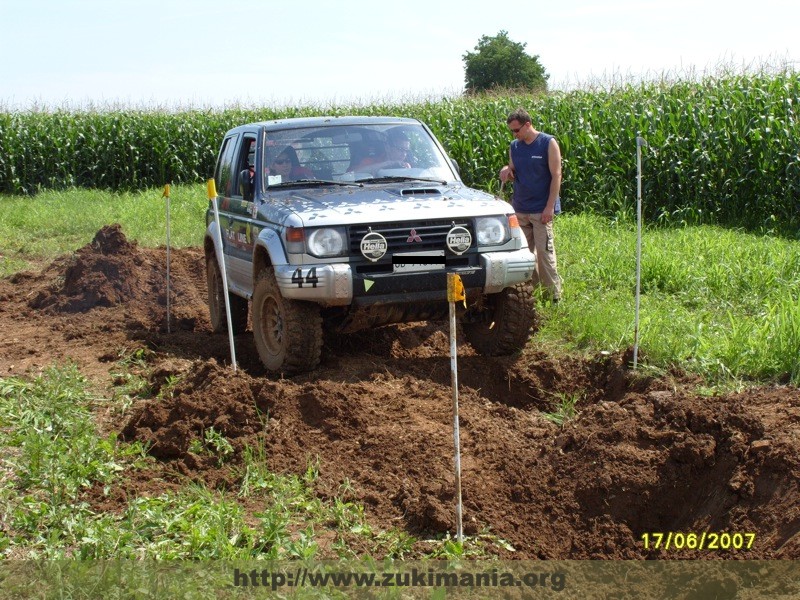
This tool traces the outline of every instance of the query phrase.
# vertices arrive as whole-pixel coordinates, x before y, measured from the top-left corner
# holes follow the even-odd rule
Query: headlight
[[[306,244],[307,252],[313,256],[322,258],[338,256],[343,254],[345,249],[345,235],[343,229],[325,228],[311,230],[308,234]]]
[[[503,217],[483,217],[476,219],[476,233],[479,246],[494,245],[499,245],[505,243],[510,238],[507,226],[507,218]]]

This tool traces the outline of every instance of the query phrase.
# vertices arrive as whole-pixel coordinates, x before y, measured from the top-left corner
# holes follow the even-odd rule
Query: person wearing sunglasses
[[[537,256],[537,270],[532,281],[534,286],[540,285],[547,289],[553,302],[558,303],[561,297],[562,281],[558,273],[553,228],[554,216],[561,212],[560,199],[560,189],[562,174],[561,153],[559,145],[553,136],[534,129],[530,115],[526,110],[519,108],[507,116],[507,125],[514,138],[509,147],[509,163],[500,169],[499,177],[503,183],[513,182],[512,204],[531,251]]]
[[[281,176],[281,182],[292,181],[303,179],[313,179],[314,175],[313,171],[300,165],[295,149],[291,146],[287,146],[270,161],[268,168],[268,173],[270,177]]]

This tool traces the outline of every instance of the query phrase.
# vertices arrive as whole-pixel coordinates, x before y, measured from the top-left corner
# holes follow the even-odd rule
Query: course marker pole
[[[457,360],[456,329],[456,316],[455,303],[462,300],[466,307],[466,299],[463,284],[460,276],[454,273],[447,273],[447,293],[449,304],[450,331],[451,380],[452,388],[454,435],[455,459],[456,509],[457,540],[459,544],[463,542],[463,531],[462,518],[463,512],[461,486],[460,428],[459,423]]]
[[[217,200],[217,195],[214,178],[207,181],[207,191],[208,197],[212,204],[217,231],[219,238],[219,244],[217,247],[217,259],[220,269],[223,286],[223,293],[225,304],[231,359],[231,363],[234,371],[237,371],[233,331],[228,290],[226,268],[224,259],[223,242],[223,236],[221,228]]]
[[[637,162],[637,234],[636,257],[636,280],[635,303],[634,343],[633,354],[633,369],[637,369],[638,355],[639,320],[640,306],[641,262],[642,230],[642,147],[647,146],[647,142],[641,137],[637,135],[636,140]]]
[[[167,334],[171,333],[171,319],[170,296],[170,264],[171,260],[170,251],[171,246],[170,235],[170,185],[166,184],[161,198],[166,198],[166,306]]]

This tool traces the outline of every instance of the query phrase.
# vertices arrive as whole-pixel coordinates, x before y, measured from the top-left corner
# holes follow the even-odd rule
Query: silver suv
[[[446,273],[459,273],[466,289],[468,308],[458,311],[464,334],[476,350],[487,355],[511,354],[526,345],[534,318],[534,303],[529,281],[536,266],[509,203],[463,185],[456,166],[428,128],[418,120],[388,117],[321,117],[270,121],[240,126],[228,132],[222,142],[215,171],[221,229],[220,237],[210,208],[206,218],[205,250],[211,322],[216,333],[228,330],[219,260],[224,257],[234,333],[245,331],[252,303],[252,330],[261,360],[268,370],[278,372],[308,371],[319,365],[324,328],[344,334],[391,323],[447,319]]]

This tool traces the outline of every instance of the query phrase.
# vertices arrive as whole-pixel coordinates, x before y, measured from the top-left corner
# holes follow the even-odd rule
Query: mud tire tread
[[[281,294],[272,267],[261,270],[254,287],[253,302],[253,333],[256,347],[264,367],[271,372],[298,373],[313,370],[320,362],[323,343],[323,333],[322,320],[319,306],[315,303],[286,299]],[[264,321],[262,317],[265,301],[273,301],[282,318],[282,337],[280,349],[275,354],[269,347],[269,343],[265,340]]]
[[[206,260],[206,270],[208,293],[209,316],[213,333],[220,333],[227,332],[227,319],[223,297],[224,291],[222,284],[221,272],[216,259],[210,255]],[[248,322],[249,303],[245,298],[229,293],[232,329],[235,336],[246,331]]]
[[[479,354],[489,356],[497,356],[510,355],[523,350],[528,343],[535,318],[535,300],[530,283],[521,283],[492,295],[493,317],[487,322],[463,323],[463,329],[467,340]],[[492,318],[495,326],[490,328]]]

